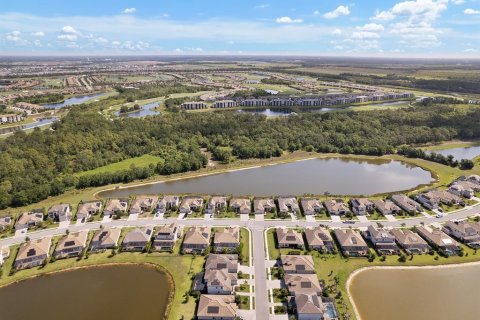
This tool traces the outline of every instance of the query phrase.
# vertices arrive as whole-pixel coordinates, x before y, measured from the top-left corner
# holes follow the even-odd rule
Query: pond
[[[430,172],[403,162],[380,159],[371,160],[352,158],[335,158],[318,158],[280,164],[237,170],[199,177],[183,179],[168,182],[159,182],[154,184],[102,191],[99,195],[104,198],[113,197],[120,197],[143,194],[185,194],[190,193],[211,194],[256,195],[254,196],[321,194],[328,192],[332,194],[353,195],[382,193],[410,189],[422,184],[428,184],[434,180]]]
[[[255,109],[241,109],[236,111],[240,113],[247,113],[264,115],[270,117],[288,116],[293,115],[297,112],[309,112],[320,113],[336,111],[340,111],[352,108],[351,107],[333,108],[321,107],[323,108],[297,108],[299,109],[281,108],[277,108]]]
[[[0,135],[6,135],[19,131],[31,129],[38,127],[40,127],[51,124],[59,120],[59,118],[57,117],[49,117],[47,118],[42,118],[32,123],[27,124],[23,125],[14,126],[6,128],[1,128],[0,126]]]
[[[130,112],[125,114],[120,114],[119,111],[115,112],[116,116],[132,118],[139,118],[151,115],[157,115],[161,113],[158,111],[154,109],[159,106],[159,102],[153,102],[141,106],[140,105],[141,109],[134,112]]]
[[[58,109],[66,107],[72,105],[81,104],[93,99],[96,99],[104,96],[108,93],[100,93],[91,95],[74,96],[66,99],[62,102],[58,103],[43,104],[42,106],[45,108],[50,109]]]
[[[120,266],[111,266],[87,268],[47,275],[23,281],[0,289],[0,302],[1,318],[11,320],[42,320],[65,319],[73,320],[96,319],[113,319],[120,320],[143,319],[162,319],[166,312],[171,288],[168,277],[165,273],[151,267],[136,265],[122,265]]]
[[[434,150],[433,152],[441,154],[445,156],[452,155],[455,159],[459,160],[464,159],[472,159],[478,156],[480,156],[480,146],[473,146],[469,147],[464,147],[447,149],[439,150]]]
[[[361,318],[367,320],[382,320],[386,319],[393,320],[413,319],[432,320],[448,320],[452,319],[473,320],[479,319],[478,304],[480,300],[480,267],[478,264],[443,268],[399,269],[370,269],[359,273],[352,279],[350,291]]]

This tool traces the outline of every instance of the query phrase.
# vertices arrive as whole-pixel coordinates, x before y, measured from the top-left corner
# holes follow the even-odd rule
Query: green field
[[[102,173],[113,173],[118,171],[127,170],[133,165],[137,167],[146,167],[150,165],[155,165],[159,162],[159,158],[155,156],[149,155],[148,154],[142,156],[128,159],[115,163],[100,167],[92,170],[86,171],[76,174],[77,176],[81,176],[97,174]]]

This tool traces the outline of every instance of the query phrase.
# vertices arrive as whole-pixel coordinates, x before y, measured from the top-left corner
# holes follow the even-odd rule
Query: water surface
[[[58,109],[73,105],[84,103],[90,100],[102,97],[106,95],[108,93],[100,93],[91,95],[74,96],[66,99],[62,102],[58,103],[42,104],[43,107],[49,109]]]
[[[135,319],[163,319],[167,306],[171,288],[166,274],[151,267],[132,265],[125,265],[83,269],[48,275],[20,282],[0,289],[0,318],[11,320],[54,320],[67,319],[71,320],[102,319],[130,320]]]
[[[141,109],[133,112],[131,112],[124,114],[120,114],[120,112],[119,111],[115,112],[115,116],[134,118],[139,118],[151,115],[156,115],[161,113],[153,108],[155,108],[159,106],[159,102],[153,102],[141,106],[140,105]]]
[[[447,149],[439,150],[434,150],[433,152],[441,154],[446,156],[450,155],[454,156],[454,158],[458,160],[465,159],[472,159],[478,156],[480,156],[480,146],[473,146],[471,147],[464,147]]]
[[[352,281],[350,290],[361,317],[364,320],[402,320],[406,319],[437,320],[450,320],[454,319],[469,320],[480,320],[480,313],[478,306],[480,299],[480,265],[471,265],[439,269],[411,269],[407,270],[391,269],[372,269],[359,273]]]
[[[6,128],[1,128],[0,126],[0,135],[6,135],[19,131],[31,129],[48,125],[60,120],[58,117],[50,117],[46,118],[42,118],[32,123],[27,124],[23,125],[13,126]]]
[[[345,158],[321,158],[267,166],[222,173],[200,177],[133,187],[104,191],[99,194],[103,197],[119,197],[142,194],[183,194],[188,193],[213,194],[254,195],[258,196],[285,195],[322,194],[326,192],[333,194],[353,195],[383,193],[409,189],[421,184],[428,184],[434,180],[429,172],[421,168],[397,161],[391,161],[382,159],[372,160]]]

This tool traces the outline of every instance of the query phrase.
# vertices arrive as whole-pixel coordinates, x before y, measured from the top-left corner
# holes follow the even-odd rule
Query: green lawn
[[[114,163],[91,170],[78,173],[77,176],[81,176],[90,175],[101,173],[112,173],[117,171],[128,170],[133,165],[140,167],[146,167],[150,165],[156,165],[159,161],[158,157],[147,154],[142,156],[128,159],[115,163]]]
[[[247,265],[249,265],[250,261],[250,246],[249,231],[245,228],[240,228],[240,242],[242,245],[242,250],[241,254],[243,258],[242,264]]]
[[[85,258],[78,260],[76,258],[64,259],[49,263],[43,268],[36,268],[20,271],[11,276],[9,274],[12,263],[17,251],[18,246],[11,247],[11,256],[6,262],[3,268],[3,274],[0,280],[0,286],[28,278],[36,275],[79,267],[93,266],[97,265],[117,263],[142,263],[154,265],[160,267],[170,274],[174,282],[174,294],[168,319],[177,320],[183,317],[183,319],[192,319],[194,315],[196,304],[194,298],[185,299],[185,293],[190,290],[191,283],[190,278],[196,273],[201,271],[203,266],[204,260],[203,256],[180,255],[165,253],[153,253],[149,254],[139,253],[120,253],[110,257],[111,250],[102,253],[92,254]]]

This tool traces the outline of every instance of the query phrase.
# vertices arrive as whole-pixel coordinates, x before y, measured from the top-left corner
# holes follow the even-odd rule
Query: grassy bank
[[[150,165],[157,165],[161,158],[151,155],[147,154],[142,156],[128,159],[122,161],[97,168],[92,170],[86,171],[76,174],[76,176],[83,176],[104,173],[113,173],[119,171],[125,170],[129,170],[132,165],[143,168],[143,167],[147,167]]]

